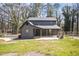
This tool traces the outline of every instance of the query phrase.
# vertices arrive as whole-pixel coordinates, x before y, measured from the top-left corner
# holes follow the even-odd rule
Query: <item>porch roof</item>
[[[46,26],[34,25],[37,27],[43,29],[62,29],[60,27],[56,25],[50,26]]]

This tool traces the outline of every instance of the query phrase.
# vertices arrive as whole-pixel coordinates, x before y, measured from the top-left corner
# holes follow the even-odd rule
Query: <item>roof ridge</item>
[[[29,20],[58,20],[54,17],[31,17],[29,18],[27,19]]]

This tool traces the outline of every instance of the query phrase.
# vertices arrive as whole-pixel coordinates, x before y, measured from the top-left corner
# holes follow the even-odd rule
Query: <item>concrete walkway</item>
[[[13,40],[10,38],[3,37],[1,38],[0,39],[0,40],[9,41]]]
[[[56,40],[60,39],[56,37],[58,36],[44,36],[46,37],[41,37],[34,39],[37,40]]]
[[[45,55],[37,52],[30,52],[23,55],[26,56],[43,56]]]

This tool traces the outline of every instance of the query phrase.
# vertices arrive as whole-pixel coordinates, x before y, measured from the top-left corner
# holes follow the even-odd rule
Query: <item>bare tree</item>
[[[41,3],[33,3],[35,4],[30,4],[31,9],[30,12],[29,17],[39,17],[41,12]]]
[[[23,7],[25,6],[23,5],[22,7],[22,5],[18,3],[19,4],[13,3],[7,3],[9,4],[5,3],[7,4],[1,4],[2,6],[1,5],[0,9],[2,13],[0,13],[1,15],[5,15],[6,16],[5,20],[6,18],[8,25],[9,25],[10,25],[13,33],[18,33],[20,25],[22,22],[23,21],[24,22],[26,20],[27,16],[26,14],[28,13],[27,11],[28,7],[26,10],[26,8],[24,8],[28,6]],[[28,11],[29,11],[30,10],[28,10]],[[9,27],[9,26],[8,26],[8,27]]]

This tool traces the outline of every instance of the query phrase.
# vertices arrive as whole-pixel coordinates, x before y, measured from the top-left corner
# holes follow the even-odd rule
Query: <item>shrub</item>
[[[1,34],[0,33],[0,37],[3,37],[5,35]]]
[[[0,34],[0,37],[2,37],[2,34]]]

